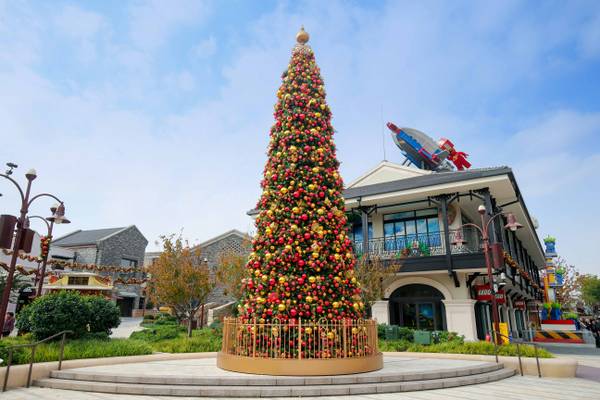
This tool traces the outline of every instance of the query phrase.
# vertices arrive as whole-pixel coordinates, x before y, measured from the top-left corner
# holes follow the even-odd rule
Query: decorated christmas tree
[[[297,35],[298,44],[294,47],[289,65],[282,75],[282,84],[278,91],[274,114],[276,122],[271,129],[268,156],[261,185],[263,192],[257,206],[259,214],[256,220],[257,231],[247,266],[249,276],[243,280],[244,295],[238,309],[241,320],[261,323],[276,321],[288,324],[297,321],[343,321],[363,318],[364,306],[360,299],[360,285],[354,276],[355,257],[346,230],[347,219],[344,211],[343,186],[333,138],[334,129],[331,124],[331,113],[327,104],[323,80],[312,49],[306,43],[310,37],[303,29]]]

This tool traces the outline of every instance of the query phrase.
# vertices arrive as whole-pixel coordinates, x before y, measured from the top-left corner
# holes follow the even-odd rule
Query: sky
[[[256,204],[281,73],[287,66],[298,28],[304,25],[322,71],[332,112],[342,176],[348,183],[383,160],[382,122],[391,121],[427,132],[434,138],[447,137],[470,156],[473,167],[512,166],[531,214],[539,220],[538,236],[556,235],[558,252],[583,272],[600,273],[596,248],[600,235],[600,181],[597,172],[600,161],[600,2],[594,1],[284,1],[200,0],[140,1],[0,1],[0,163],[11,161],[19,165],[14,175],[20,181],[29,167],[38,170],[33,192],[51,191],[65,201],[71,225],[57,227],[56,236],[75,230],[137,225],[149,241],[148,251],[159,248],[155,242],[161,234],[180,232],[192,242],[202,242],[233,228],[252,232],[253,224],[246,212]],[[6,181],[0,185],[0,213],[18,213],[16,193]],[[388,161],[404,161],[386,131],[384,144]],[[32,208],[32,214],[45,214],[51,202],[40,199]]]

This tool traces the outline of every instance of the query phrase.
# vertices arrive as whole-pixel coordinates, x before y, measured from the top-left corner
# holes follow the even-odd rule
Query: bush
[[[406,351],[413,352],[443,353],[458,354],[494,355],[494,344],[485,341],[460,343],[456,342],[450,342],[428,345],[411,344]],[[505,356],[518,356],[517,347],[515,344],[498,346],[498,355]],[[521,357],[535,357],[535,351],[532,345],[520,345]],[[538,357],[543,358],[553,358],[552,354],[544,349],[538,348]]]
[[[89,309],[89,316],[88,323],[90,332],[111,334],[111,329],[120,325],[120,309],[111,301],[99,296],[85,296],[84,299]]]
[[[155,320],[155,316],[151,314],[147,315],[144,315],[143,320],[146,321],[153,321]]]
[[[406,351],[411,344],[411,342],[404,340],[391,340],[387,341],[383,341],[379,342],[379,350],[383,352],[401,352]]]
[[[178,323],[177,318],[174,316],[168,315],[170,314],[161,313],[160,315],[159,313],[155,319],[154,324],[159,325],[177,325]]]
[[[32,315],[33,307],[29,305],[21,309],[17,315],[15,325],[18,330],[19,334],[31,332],[32,328]]]
[[[119,309],[110,301],[98,296],[83,296],[77,292],[71,291],[62,291],[40,297],[35,300],[17,315],[17,325],[21,331],[30,331],[36,339],[40,340],[65,330],[72,330],[71,338],[78,338],[88,333],[98,333],[110,334],[112,328],[120,324]]]
[[[70,337],[80,337],[88,331],[89,313],[89,308],[79,293],[70,291],[62,291],[58,293],[46,295],[38,298],[26,308],[30,308],[23,318],[29,318],[29,324],[31,331],[36,339],[40,340],[62,331],[66,330],[70,330],[74,333]],[[23,322],[26,326],[28,322]]]

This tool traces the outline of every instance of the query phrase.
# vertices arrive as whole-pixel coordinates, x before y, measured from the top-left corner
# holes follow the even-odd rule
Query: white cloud
[[[139,1],[130,9],[130,33],[132,41],[141,48],[147,50],[153,50],[163,45],[174,31],[188,25],[198,24],[206,18],[209,13],[209,9],[208,2],[203,0],[173,0],[169,1],[155,0],[149,0],[145,1]]]
[[[204,2],[155,2],[137,3],[132,8],[126,38],[106,36],[107,63],[115,73],[69,95],[60,92],[55,83],[30,65],[44,55],[43,19],[25,11],[17,20],[22,27],[0,27],[0,33],[11,33],[11,44],[0,35],[0,85],[5,95],[0,96],[0,141],[11,144],[0,148],[0,161],[14,160],[22,166],[18,174],[30,166],[38,168],[37,190],[48,190],[64,196],[74,228],[96,228],[136,223],[152,243],[159,235],[185,228],[185,235],[200,241],[234,227],[246,230],[250,222],[245,213],[256,202],[280,74],[288,62],[295,32],[304,22],[323,73],[337,133],[338,156],[347,182],[381,159],[381,106],[386,119],[421,129],[435,137],[448,136],[472,156],[475,166],[487,166],[490,162],[513,165],[531,211],[540,218],[541,226],[560,237],[561,233],[555,214],[574,220],[587,217],[581,236],[597,237],[598,216],[587,216],[578,194],[593,179],[598,157],[589,143],[598,138],[598,114],[569,110],[520,110],[522,89],[548,78],[548,57],[567,40],[542,24],[531,22],[514,3],[472,4],[465,9],[453,3],[440,3],[434,10],[414,3],[388,3],[383,11],[369,11],[348,3],[314,2],[292,14],[284,4],[239,27],[239,41],[213,34],[188,50],[211,66],[211,55],[228,51],[228,62],[220,72],[221,81],[213,98],[171,112],[163,108],[178,91],[193,93],[200,85],[193,66],[176,59],[176,67],[164,68],[156,54],[180,30],[205,23],[210,11]],[[106,19],[94,29],[74,25],[69,27],[74,37],[88,37],[93,46],[111,21]],[[568,259],[588,250],[573,240],[562,247]],[[2,186],[1,210],[10,210],[16,199]],[[385,131],[390,161],[402,160]],[[2,69],[9,54],[19,59],[18,68]],[[576,207],[553,208],[560,199],[567,199]],[[591,266],[591,261],[582,259],[581,264]],[[575,61],[565,58],[566,66]]]
[[[85,10],[75,6],[69,5],[63,8],[61,12],[54,17],[53,31],[60,33],[76,43],[78,55],[83,62],[90,62],[95,60],[97,56],[96,51],[98,35],[107,28],[104,18],[99,14]]]
[[[165,80],[167,87],[173,88],[179,91],[183,91],[188,92],[194,90],[196,86],[196,80],[194,76],[188,71],[181,71],[181,72],[168,75]]]
[[[197,45],[192,48],[192,53],[195,57],[203,59],[212,57],[216,53],[217,47],[217,43],[215,37],[211,35],[207,38],[200,41]]]

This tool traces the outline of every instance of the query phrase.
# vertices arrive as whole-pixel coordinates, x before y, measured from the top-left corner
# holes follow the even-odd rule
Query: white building
[[[499,304],[500,322],[507,322],[513,336],[523,336],[529,327],[530,313],[533,319],[536,315],[536,305],[542,294],[539,270],[545,263],[544,254],[535,230],[536,226],[527,209],[511,169],[507,167],[490,168],[448,172],[432,172],[404,166],[384,161],[348,185],[344,192],[355,250],[361,254],[365,248],[370,257],[377,257],[391,268],[399,268],[392,279],[384,284],[384,297],[372,307],[373,317],[380,322],[428,330],[445,330],[459,332],[468,340],[484,339],[491,328],[491,305],[484,295],[488,280],[481,235],[476,228],[464,224],[472,223],[481,226],[478,206],[485,206],[485,219],[500,212],[513,214],[523,227],[515,232],[505,229],[506,218],[502,216],[494,219],[490,224],[490,242],[493,246],[496,278],[502,287],[504,300]]]

